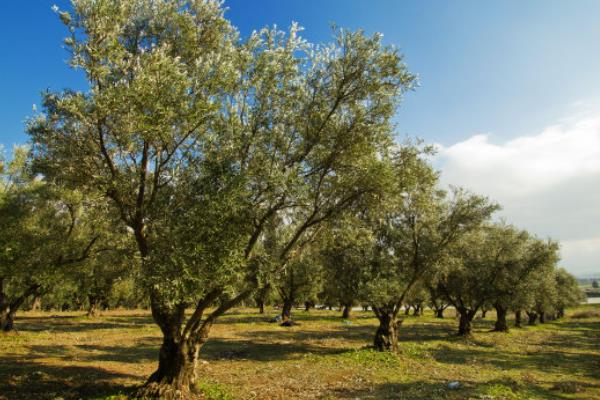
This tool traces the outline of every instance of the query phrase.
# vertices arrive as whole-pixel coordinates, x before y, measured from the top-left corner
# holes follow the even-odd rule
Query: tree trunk
[[[33,300],[31,310],[32,311],[39,311],[42,309],[41,296],[37,295],[33,298]]]
[[[16,313],[29,296],[37,294],[40,287],[39,285],[32,285],[20,296],[11,301],[10,302],[4,292],[2,292],[3,288],[0,287],[0,330],[6,332],[14,330],[14,321]]]
[[[509,328],[506,319],[507,312],[507,308],[503,306],[500,304],[495,304],[495,308],[496,310],[497,316],[495,324],[494,331],[499,332],[508,332]]]
[[[544,311],[543,311],[539,313],[539,322],[541,323],[545,323],[546,321],[546,316]]]
[[[389,313],[380,313],[378,317],[380,324],[376,332],[374,340],[374,347],[379,351],[390,351],[395,352],[398,348],[398,342],[397,337],[398,333],[398,329],[402,321],[396,320],[394,315]]]
[[[404,312],[406,316],[408,316],[410,312],[410,306],[406,306]]]
[[[0,310],[0,330],[4,332],[9,332],[13,330],[14,330],[14,323],[15,311],[12,312],[7,308],[5,309]]]
[[[535,325],[538,316],[537,313],[533,312],[529,313],[530,312],[527,312],[528,320],[528,325]]]
[[[481,318],[484,319],[486,318],[487,311],[486,309],[482,309],[481,314]]]
[[[263,301],[259,301],[258,304],[259,312],[260,314],[264,314],[265,312],[264,306],[264,302]]]
[[[310,311],[310,309],[312,306],[313,305],[311,301],[305,301],[304,306],[305,304],[305,311],[308,312]]]
[[[99,315],[99,311],[100,299],[94,296],[89,296],[89,307],[87,312],[87,316],[90,317],[96,317]]]
[[[177,400],[193,399],[193,391],[196,384],[196,369],[199,351],[203,343],[197,343],[189,339],[178,342],[171,338],[165,337],[161,346],[159,354],[159,364],[158,368],[149,378],[145,385],[136,393],[136,397],[152,399]]]
[[[436,318],[444,318],[443,312],[444,314],[444,308],[438,308],[436,311]]]
[[[556,319],[563,318],[565,314],[565,312],[564,308],[559,308],[557,311],[556,318],[558,318]]]
[[[293,299],[284,299],[284,304],[283,304],[281,316],[282,316],[282,320],[285,321],[291,320],[291,315],[294,302]]]
[[[348,319],[350,318],[351,310],[351,305],[346,304],[346,305],[343,306],[342,319]]]
[[[515,327],[520,328],[521,326],[522,318],[521,314],[521,310],[516,310],[515,313]]]
[[[477,311],[471,311],[464,309],[459,309],[460,317],[459,323],[459,327],[458,336],[470,336],[472,333],[472,321]]]

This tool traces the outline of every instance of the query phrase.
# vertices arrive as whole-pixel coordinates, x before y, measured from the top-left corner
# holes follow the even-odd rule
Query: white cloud
[[[563,264],[574,273],[588,272],[593,269],[600,272],[600,197],[600,113],[569,118],[534,135],[520,137],[501,143],[493,143],[491,134],[478,134],[466,140],[447,147],[439,146],[436,163],[442,171],[442,183],[466,187],[475,192],[487,195],[503,205],[501,215],[511,222],[543,237],[550,236],[561,241],[563,245]],[[586,243],[585,257],[575,249],[580,248]]]
[[[598,273],[600,269],[600,265],[598,255],[600,247],[600,237],[591,239],[568,241],[562,241],[561,252],[564,260],[570,260],[572,264],[580,266],[576,272],[584,274],[587,273]]]

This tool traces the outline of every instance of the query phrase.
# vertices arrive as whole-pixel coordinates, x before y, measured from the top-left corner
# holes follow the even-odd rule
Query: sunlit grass
[[[494,316],[491,312],[486,320],[475,320],[475,335],[469,339],[454,336],[457,322],[451,315],[442,320],[428,316],[407,318],[401,327],[399,354],[378,353],[369,347],[377,324],[370,312],[355,312],[351,323],[343,322],[336,311],[296,311],[295,318],[299,325],[287,329],[267,322],[276,311],[261,315],[250,309],[239,309],[222,318],[212,331],[211,339],[203,349],[199,371],[201,392],[209,399],[516,399],[600,399],[600,305],[590,305],[569,311],[567,318],[542,325],[514,329],[508,334],[490,332]],[[122,399],[154,370],[161,337],[148,312],[139,311],[111,311],[96,319],[84,318],[81,313],[24,313],[17,321],[18,333],[0,337],[0,399]],[[448,382],[459,381],[458,389],[449,389]]]

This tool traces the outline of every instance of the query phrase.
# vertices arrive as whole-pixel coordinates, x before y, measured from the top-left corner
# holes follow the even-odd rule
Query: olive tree
[[[101,306],[108,307],[115,284],[136,273],[138,261],[133,250],[131,235],[123,235],[118,232],[110,232],[107,226],[107,233],[103,242],[104,251],[94,253],[77,268],[72,271],[67,278],[73,280],[79,294],[86,296],[88,305],[87,316],[96,317]],[[133,287],[129,288],[134,291]]]
[[[447,250],[463,236],[487,220],[498,207],[483,197],[472,195],[462,190],[454,189],[451,195],[437,188],[438,175],[424,158],[430,149],[423,149],[418,146],[402,146],[393,157],[394,178],[390,187],[384,206],[380,207],[380,215],[372,221],[374,240],[373,260],[369,266],[368,279],[363,295],[370,303],[379,323],[374,340],[375,348],[381,351],[396,350],[398,330],[402,320],[398,319],[398,314],[409,293],[428,274],[434,272],[445,258]]]
[[[509,328],[506,319],[507,314],[519,292],[526,290],[526,282],[529,276],[548,267],[553,267],[558,259],[558,244],[551,241],[545,242],[529,235],[526,231],[521,231],[513,227],[502,224],[488,227],[486,245],[481,251],[489,256],[488,266],[494,270],[488,291],[489,299],[496,311],[495,331],[507,332]]]
[[[458,335],[471,335],[471,323],[478,310],[485,304],[491,304],[497,309],[496,331],[507,331],[506,315],[513,299],[524,289],[530,277],[554,265],[557,258],[557,245],[553,241],[545,242],[530,236],[527,232],[518,230],[513,227],[502,224],[486,225],[468,235],[452,249],[450,260],[444,269],[438,273],[438,288],[456,309],[460,316]]]
[[[557,268],[555,271],[555,276],[557,293],[556,300],[554,305],[556,318],[560,318],[564,317],[566,308],[578,305],[586,300],[585,293],[582,291],[576,278],[563,268]]]
[[[358,215],[347,215],[333,222],[321,243],[320,256],[323,264],[324,290],[329,301],[342,305],[342,319],[350,318],[352,306],[360,299],[360,292],[366,280],[366,273],[368,265],[372,258],[372,246],[373,238],[372,231],[362,224]]]
[[[270,263],[280,269],[301,255],[302,243],[319,231],[319,226],[378,187],[381,154],[391,142],[391,118],[402,92],[411,87],[414,78],[406,70],[396,49],[382,47],[379,34],[369,38],[360,32],[338,31],[334,44],[314,48],[298,36],[295,24],[287,35],[274,29],[263,29],[242,40],[224,16],[220,2],[208,0],[136,0],[130,1],[74,0],[72,11],[59,13],[72,35],[65,42],[72,53],[71,64],[85,72],[90,89],[85,92],[48,93],[44,99],[44,113],[32,121],[29,128],[40,170],[59,183],[106,196],[134,236],[141,263],[141,281],[149,292],[152,314],[163,335],[158,368],[138,394],[142,397],[187,398],[195,384],[198,355],[216,318],[252,294],[256,285],[255,248],[262,238],[266,224],[275,216],[285,216],[290,234]],[[209,309],[226,292],[229,299]]]
[[[95,215],[98,204],[92,201],[84,201],[80,193],[57,188],[31,172],[27,158],[28,148],[15,148],[12,160],[7,163],[3,163],[0,172],[0,221],[2,225],[0,232],[0,329],[4,331],[13,330],[15,314],[29,297],[38,296],[50,290],[71,270],[78,266],[94,252],[100,250],[97,245],[102,242],[104,233]]]

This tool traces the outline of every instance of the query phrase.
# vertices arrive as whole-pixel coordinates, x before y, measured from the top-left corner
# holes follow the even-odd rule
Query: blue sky
[[[600,272],[600,227],[600,213],[596,211],[600,193],[590,188],[600,185],[600,89],[600,0],[465,1],[335,0],[227,0],[228,16],[243,34],[272,23],[286,29],[295,20],[306,28],[302,35],[312,42],[325,42],[331,39],[330,23],[349,28],[383,33],[385,42],[400,48],[411,71],[419,75],[421,86],[407,96],[397,116],[399,134],[419,137],[440,144],[440,155],[436,163],[442,168],[444,184],[464,185],[499,201],[506,207],[502,215],[509,220],[542,236],[550,235],[562,241],[565,266],[576,273]],[[43,89],[85,88],[81,75],[66,67],[68,55],[61,44],[66,31],[50,7],[55,3],[62,9],[68,8],[68,0],[47,1],[37,0],[28,2],[3,1],[0,28],[0,143],[7,147],[27,141],[23,123]],[[564,197],[565,190],[578,195]]]
[[[228,0],[229,16],[242,33],[274,23],[285,29],[294,19],[306,28],[303,35],[312,41],[321,42],[330,40],[330,22],[353,29],[363,28],[368,32],[382,31],[386,42],[401,47],[411,71],[420,75],[421,87],[409,95],[398,114],[398,132],[446,144],[462,140],[477,132],[492,132],[500,138],[514,137],[550,123],[563,116],[572,103],[600,99],[600,23],[600,2],[596,1],[448,1],[344,0],[264,1]],[[23,120],[31,111],[32,104],[39,100],[39,92],[46,88],[84,87],[81,78],[64,64],[68,54],[60,46],[66,31],[50,8],[54,2],[37,0],[33,2],[4,1],[0,27],[0,142],[6,145],[27,140],[23,132]],[[62,8],[68,7],[68,1],[54,1]]]

